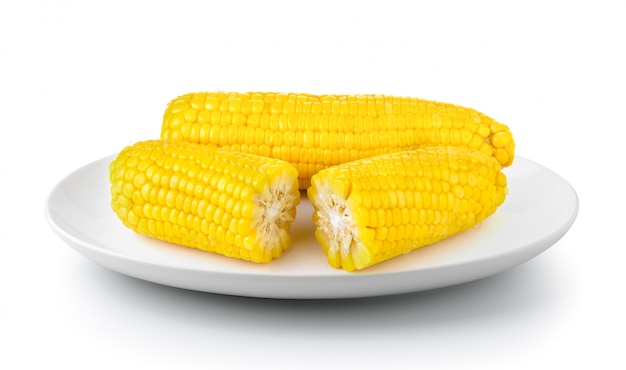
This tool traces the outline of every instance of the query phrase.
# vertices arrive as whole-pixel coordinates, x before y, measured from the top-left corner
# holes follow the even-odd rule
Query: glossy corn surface
[[[314,207],[315,236],[327,257],[330,265],[350,271],[362,269],[449,237],[475,225],[496,211],[497,207],[504,202],[507,190],[506,177],[501,171],[501,166],[493,157],[476,150],[449,146],[436,146],[387,154],[347,163],[322,170],[312,177],[312,184],[308,191],[308,196]]]
[[[111,205],[117,215],[125,225],[138,233],[177,244],[208,251],[243,260],[264,263],[280,256],[289,246],[289,235],[290,223],[295,219],[296,207],[300,199],[296,168],[284,161],[190,143],[149,140],[124,148],[110,165]]]
[[[435,144],[461,146],[475,149],[495,158],[505,167],[511,164],[514,158],[515,143],[508,127],[475,110],[451,104],[415,98],[379,95],[321,95],[261,92],[240,93],[232,92],[199,92],[180,96],[170,102],[164,114],[161,135],[161,139],[182,140],[215,145],[229,149],[281,159],[291,163],[298,169],[301,190],[310,186],[310,178],[321,169],[354,160],[419,146]]]

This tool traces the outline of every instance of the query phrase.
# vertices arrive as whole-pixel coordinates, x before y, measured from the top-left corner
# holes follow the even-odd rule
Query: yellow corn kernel
[[[306,189],[310,184],[310,179],[319,169],[353,160],[391,152],[435,144],[448,144],[480,150],[496,158],[504,168],[513,162],[515,145],[512,135],[508,127],[472,109],[450,104],[415,98],[378,95],[330,95],[288,94],[255,92],[245,93],[199,92],[179,96],[170,102],[164,113],[161,134],[161,139],[174,140],[185,140],[203,143],[212,143],[224,148],[277,158],[290,162],[298,168],[300,189]],[[311,147],[324,150],[310,151]]]
[[[307,194],[314,208],[313,221],[316,229],[315,235],[328,259],[329,265],[349,271],[365,268],[449,237],[473,226],[495,212],[504,201],[507,193],[507,180],[496,159],[478,150],[455,146],[426,146],[421,148],[385,154],[342,164],[324,169],[313,175]]]
[[[290,164],[280,160],[203,145],[179,141],[148,140],[124,148],[110,165],[111,205],[117,215],[125,225],[138,233],[162,240],[249,261],[264,263],[276,258],[289,247],[289,225],[295,218],[296,207],[300,199],[296,168]],[[191,105],[203,106],[200,101],[194,100]],[[238,109],[236,104],[228,107]]]

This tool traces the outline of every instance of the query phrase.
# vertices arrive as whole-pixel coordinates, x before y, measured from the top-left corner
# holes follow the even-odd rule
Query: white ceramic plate
[[[560,176],[536,163],[517,156],[513,166],[506,169],[510,192],[504,204],[479,226],[440,242],[356,273],[350,273],[330,267],[313,235],[312,207],[308,199],[303,199],[297,209],[297,217],[292,227],[292,247],[278,259],[266,265],[255,264],[163,242],[138,235],[123,226],[110,209],[109,198],[108,164],[115,156],[108,156],[83,167],[68,175],[54,188],[46,202],[45,213],[51,228],[70,246],[92,260],[112,270],[141,279],[170,286],[213,293],[257,297],[299,299],[348,298],[387,295],[427,290],[472,281],[498,273],[529,260],[554,244],[568,231],[577,216],[578,200],[575,190]]]

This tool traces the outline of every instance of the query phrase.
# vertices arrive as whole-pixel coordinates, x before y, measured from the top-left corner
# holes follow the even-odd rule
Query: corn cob
[[[307,94],[202,92],[183,95],[169,102],[163,117],[161,138],[214,144],[221,147],[285,160],[295,165],[299,173],[300,189],[307,189],[311,176],[326,167],[385,153],[432,144],[463,146],[475,149],[496,158],[503,167],[510,165],[514,158],[515,145],[509,128],[474,110],[450,104],[414,98],[378,95],[311,95]]]
[[[461,147],[445,146],[434,146],[392,153],[351,162],[322,170],[312,177],[312,183],[307,195],[314,207],[315,235],[331,266],[349,271],[365,268],[451,236],[475,225],[496,211],[497,207],[503,203],[507,192],[506,177],[501,171],[501,165],[493,158],[480,151]]]
[[[288,248],[290,223],[295,219],[296,206],[300,200],[296,169],[289,163],[275,159],[190,143],[149,140],[124,148],[110,165],[112,208],[125,225],[140,234],[182,245],[254,262],[268,262],[278,257]]]

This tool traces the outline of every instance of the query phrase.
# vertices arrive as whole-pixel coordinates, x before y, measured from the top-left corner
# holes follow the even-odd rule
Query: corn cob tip
[[[257,232],[256,243],[264,250],[270,250],[273,258],[277,258],[283,251],[289,248],[290,244],[290,235],[289,237],[290,224],[295,220],[296,212],[296,207],[300,202],[300,194],[298,189],[297,172],[294,167],[290,166],[288,170],[284,169],[279,173],[272,173],[270,183],[260,192],[254,198],[254,202],[259,209],[255,216],[252,226]]]
[[[359,228],[356,224],[353,212],[348,205],[347,197],[339,194],[334,191],[331,183],[321,180],[314,176],[312,185],[307,192],[308,197],[314,204],[315,211],[313,217],[316,227],[315,236],[327,257],[329,265],[333,267],[351,271],[363,268],[371,263],[371,255],[366,246],[358,238]]]

